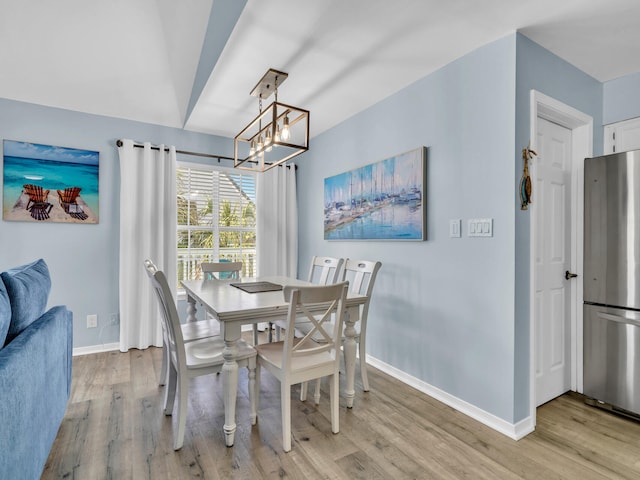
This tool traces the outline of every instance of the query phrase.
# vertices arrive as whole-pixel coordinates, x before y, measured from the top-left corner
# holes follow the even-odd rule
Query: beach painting
[[[99,152],[95,151],[8,140],[3,140],[3,221],[22,221],[43,223],[54,222],[96,224],[98,220]]]
[[[410,240],[417,241],[426,239],[426,207],[425,203],[426,165],[426,147],[422,147],[328,178],[324,179],[324,239],[329,240]]]

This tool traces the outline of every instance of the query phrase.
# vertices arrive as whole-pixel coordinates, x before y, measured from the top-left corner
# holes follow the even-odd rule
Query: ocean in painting
[[[390,204],[371,209],[354,218],[348,217],[350,221],[344,222],[335,228],[325,231],[325,240],[364,240],[377,239],[418,240],[422,239],[422,215],[421,206],[415,205],[390,203]]]
[[[424,166],[426,153],[423,147],[394,157],[325,179],[324,190],[324,239],[329,240],[424,240],[425,207],[423,199],[424,189]]]
[[[4,140],[4,147],[3,214],[11,210],[21,194],[24,184],[34,184],[53,191],[76,186],[81,187],[80,195],[97,218],[98,214],[98,179],[99,169],[97,152],[10,141]]]

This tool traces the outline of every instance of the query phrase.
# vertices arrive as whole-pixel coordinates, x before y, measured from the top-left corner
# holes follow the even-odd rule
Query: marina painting
[[[426,209],[424,191],[426,180],[426,146],[325,179],[324,184],[324,239],[329,240],[426,240]]]
[[[98,223],[99,152],[94,151],[38,144],[18,141],[3,140],[3,220],[9,221],[81,223],[94,224]]]

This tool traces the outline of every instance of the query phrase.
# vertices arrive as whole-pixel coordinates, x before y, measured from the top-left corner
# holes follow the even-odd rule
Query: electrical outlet
[[[93,314],[91,315],[87,315],[87,328],[96,328],[98,324],[98,318],[97,314]]]
[[[118,325],[119,323],[119,314],[115,313],[112,313],[110,319],[111,326],[112,325]]]

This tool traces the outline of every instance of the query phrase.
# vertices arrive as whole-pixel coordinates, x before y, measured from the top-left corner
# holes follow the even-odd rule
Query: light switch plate
[[[453,238],[460,238],[461,236],[461,219],[453,219],[451,220],[450,221],[450,237]]]
[[[475,219],[468,219],[468,237],[493,237],[493,218],[477,218]]]

